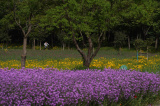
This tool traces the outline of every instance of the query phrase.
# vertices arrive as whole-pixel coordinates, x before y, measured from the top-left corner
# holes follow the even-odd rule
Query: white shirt
[[[46,41],[44,44],[45,48],[46,47],[49,45]]]

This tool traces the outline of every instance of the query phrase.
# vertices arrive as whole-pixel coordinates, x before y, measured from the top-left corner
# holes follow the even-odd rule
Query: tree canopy
[[[117,45],[124,46],[130,45],[134,48],[134,43],[131,43],[138,39],[142,39],[145,43],[147,40],[145,39],[153,38],[155,41],[155,48],[158,48],[158,43],[160,31],[160,2],[157,0],[10,0],[6,0],[4,1],[0,1],[1,6],[0,11],[0,42],[3,43],[4,41],[14,43],[11,38],[16,35],[10,35],[11,32],[14,31],[19,35],[29,39],[35,38],[41,41],[46,41],[44,40],[49,39],[49,43],[58,42],[53,44],[54,46],[65,45],[70,45],[75,46],[78,51],[81,55],[84,62],[84,66],[89,67],[91,61],[95,57],[99,50],[101,46],[112,46],[116,43]],[[23,55],[27,55],[25,49],[28,41],[26,38],[25,44],[23,41],[24,51]],[[87,48],[88,52],[83,51],[83,48]],[[120,32],[125,32],[124,38],[122,33]],[[128,38],[128,45],[127,42],[127,36]],[[22,33],[18,33],[20,30]]]

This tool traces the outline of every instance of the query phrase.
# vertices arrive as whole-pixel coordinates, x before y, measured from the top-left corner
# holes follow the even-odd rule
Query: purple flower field
[[[105,98],[113,102],[117,102],[121,97],[126,99],[130,98],[134,98],[139,92],[144,95],[148,92],[153,92],[155,95],[160,89],[160,75],[151,73],[134,71],[126,70],[122,70],[104,69],[103,71],[97,70],[81,70],[73,71],[67,70],[59,71],[55,69],[9,69],[11,70],[5,69],[0,69],[0,105],[5,105],[10,106],[17,105],[21,106],[26,105],[50,105],[52,106],[69,104],[76,105],[80,100],[88,103],[92,101],[95,101],[101,104]]]

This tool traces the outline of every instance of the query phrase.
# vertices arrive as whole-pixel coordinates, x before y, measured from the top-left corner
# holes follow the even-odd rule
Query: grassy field
[[[148,62],[146,56],[139,56],[139,60],[137,61],[136,55],[136,51],[132,50],[122,49],[121,55],[118,55],[118,52],[112,48],[102,48],[98,53],[91,64],[90,68],[93,69],[101,69],[105,68],[118,69],[121,67],[119,66],[125,65],[131,70],[136,70],[144,72],[150,72],[156,73],[160,71],[160,57],[159,53],[151,53],[150,52]],[[28,49],[27,51],[27,55],[26,68],[36,68],[40,67],[43,68],[48,68],[67,69],[75,70],[78,69],[83,69],[81,57],[81,55],[75,50],[34,50]],[[22,50],[18,49],[9,49],[7,50],[0,50],[0,68],[3,68],[7,67],[12,68],[20,68],[20,62],[21,58]],[[152,106],[158,106],[158,104],[160,104],[159,98],[160,100],[160,93],[155,99],[154,97],[154,102],[152,102]],[[119,104],[114,104],[113,102],[112,106],[116,106],[121,105],[119,101]],[[148,106],[148,102],[144,102],[143,106]],[[138,103],[136,105],[140,104],[139,101],[139,97],[136,102]],[[122,105],[122,106],[126,106],[128,105],[124,102],[122,103],[126,105]],[[134,104],[134,101],[131,100],[130,102]],[[144,98],[146,99],[142,101],[145,101],[149,98]],[[153,101],[153,99],[149,101]]]
[[[81,59],[81,55],[79,54],[77,50],[63,50],[65,51],[61,50],[34,50],[28,49],[27,52],[27,59],[30,60],[34,59],[38,60],[55,59],[73,58]],[[102,57],[109,59],[115,58],[118,59],[122,59],[133,58],[131,57],[136,56],[136,51],[134,50],[130,50],[130,51],[126,49],[122,50],[122,51],[121,55],[118,55],[118,52],[112,48],[105,48],[100,50],[95,58],[96,59]],[[22,50],[20,49],[7,49],[9,50],[4,51],[6,50],[0,50],[0,60],[6,61],[7,60],[20,60],[21,58]],[[152,53],[153,54],[149,54],[149,56],[157,55]],[[85,52],[87,52],[86,49]]]
[[[90,68],[93,69],[102,69],[106,68],[119,69],[122,65],[126,65],[128,68],[129,69],[152,72],[156,73],[160,68],[160,61],[159,56],[158,54],[149,54],[149,58],[148,62],[146,56],[139,56],[139,60],[137,62],[136,54],[135,50],[130,50],[130,51],[126,49],[122,49],[122,51],[121,55],[118,55],[118,52],[112,48],[104,48],[100,50],[97,55],[91,63]],[[81,56],[77,51],[77,50],[33,50],[27,50],[27,55],[26,68],[33,68],[37,67],[44,68],[48,68],[50,67],[60,69],[72,69],[70,70],[77,69],[84,69],[82,61]],[[3,50],[0,50],[0,67],[3,68],[7,67],[12,68],[20,68],[20,62],[21,58],[22,50],[16,49],[8,49],[7,51]]]

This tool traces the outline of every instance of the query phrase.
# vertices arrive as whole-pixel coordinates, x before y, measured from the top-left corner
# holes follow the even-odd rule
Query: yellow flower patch
[[[139,70],[141,71],[149,68],[151,71],[152,69],[154,70],[158,68],[154,66],[156,66],[160,65],[160,56],[155,55],[157,56],[152,57],[151,56],[147,62],[147,58],[143,56],[139,56],[139,60],[137,61],[138,60],[134,57],[130,59],[121,59],[121,60],[113,58],[114,59],[107,59],[103,57],[102,57],[98,59],[93,59],[93,60],[90,65],[91,69],[92,67],[97,68],[106,68],[119,69],[122,65],[126,65],[128,68],[129,69],[135,70]],[[46,60],[42,61],[34,60],[26,60],[26,68],[49,68],[66,69],[74,69],[78,67],[82,67],[83,65],[83,61],[80,59],[68,58],[64,58],[66,59],[56,60]],[[20,68],[21,66],[21,61],[15,60],[10,60],[6,61],[0,61],[0,68],[7,68],[5,67],[12,68]]]

